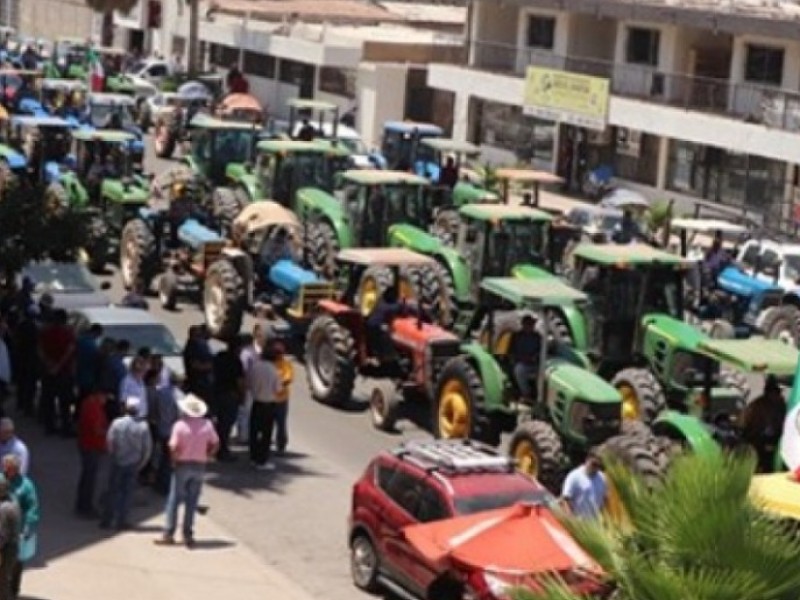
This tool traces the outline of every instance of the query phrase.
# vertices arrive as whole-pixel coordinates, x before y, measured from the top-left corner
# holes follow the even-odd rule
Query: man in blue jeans
[[[141,400],[135,396],[125,400],[125,414],[112,422],[107,434],[107,448],[111,463],[106,501],[101,521],[101,527],[106,528],[113,526],[120,530],[129,528],[128,515],[132,493],[140,470],[148,463],[152,449],[152,440],[147,423],[136,418],[140,410]]]
[[[219,447],[219,439],[212,422],[205,418],[208,406],[199,398],[191,393],[177,402],[182,416],[173,427],[169,443],[169,447],[174,467],[166,508],[166,525],[163,536],[154,541],[160,545],[174,545],[178,518],[178,509],[181,503],[185,505],[182,531],[184,542],[187,548],[193,548],[195,544],[193,529],[194,517],[198,504],[207,462],[215,455]]]

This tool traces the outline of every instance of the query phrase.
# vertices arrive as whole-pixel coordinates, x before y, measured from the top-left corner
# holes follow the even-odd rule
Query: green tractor
[[[215,207],[230,207],[232,215],[234,205],[238,212],[254,200],[269,198],[292,210],[296,208],[298,190],[308,188],[313,192],[331,195],[334,191],[337,174],[346,170],[350,165],[350,154],[345,148],[322,141],[266,140],[257,143],[255,164],[229,163],[225,171],[228,186],[215,188]]]
[[[103,221],[106,241],[105,252],[91,254],[92,268],[101,272],[109,257],[117,252],[121,233],[126,223],[138,215],[139,209],[147,205],[150,195],[150,179],[134,171],[133,158],[129,151],[135,136],[127,132],[115,130],[86,130],[80,129],[73,132],[77,158],[77,182],[65,182],[66,193],[71,194],[84,193],[89,206],[98,211]],[[103,163],[107,165],[104,169],[97,168]]]
[[[618,391],[590,370],[587,358],[573,348],[550,335],[548,312],[567,303],[585,309],[589,297],[558,280],[529,280],[510,277],[489,277],[481,282],[478,293],[478,307],[469,323],[456,332],[464,341],[461,355],[449,361],[438,375],[432,408],[433,433],[440,438],[476,438],[497,445],[503,432],[513,432],[508,449],[522,471],[536,477],[548,488],[557,491],[567,470],[595,446],[614,456],[629,468],[652,480],[659,477],[661,470],[654,436],[643,426],[626,426],[621,417],[622,402]],[[524,314],[536,318],[543,342],[531,370],[529,384],[534,391],[532,399],[523,399],[509,355],[509,343]],[[686,434],[703,433],[700,424]]]

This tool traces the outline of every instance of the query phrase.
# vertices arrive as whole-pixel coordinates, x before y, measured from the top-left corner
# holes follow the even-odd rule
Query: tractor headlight
[[[577,400],[574,401],[570,410],[569,419],[569,426],[572,431],[581,434],[585,431],[587,424],[587,419],[589,419],[591,413],[589,405],[581,401]]]

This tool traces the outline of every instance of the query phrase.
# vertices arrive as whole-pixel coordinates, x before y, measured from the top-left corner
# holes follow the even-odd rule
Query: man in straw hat
[[[185,505],[182,531],[184,542],[188,548],[194,547],[193,525],[202,487],[206,464],[215,454],[219,447],[219,439],[211,422],[205,418],[208,409],[205,402],[193,394],[188,394],[177,402],[182,416],[173,427],[169,443],[169,447],[174,466],[166,508],[166,525],[163,535],[155,542],[160,545],[174,545],[178,510],[180,503]]]

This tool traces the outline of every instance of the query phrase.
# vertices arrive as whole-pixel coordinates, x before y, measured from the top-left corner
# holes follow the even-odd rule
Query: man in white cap
[[[182,416],[173,427],[169,445],[174,467],[166,507],[166,525],[163,535],[155,542],[160,545],[171,545],[175,543],[175,534],[177,527],[177,514],[180,504],[184,504],[184,514],[182,532],[185,545],[189,548],[194,547],[193,522],[197,509],[207,462],[215,455],[219,447],[219,439],[212,423],[205,417],[208,409],[205,402],[193,394],[188,394],[177,402]]]
[[[127,520],[131,498],[139,471],[148,463],[152,449],[152,441],[147,422],[137,418],[140,411],[141,400],[136,397],[128,397],[125,402],[125,414],[115,419],[107,432],[107,448],[111,464],[106,502],[101,521],[101,527],[107,528],[113,525],[118,529],[126,529],[130,526]]]

